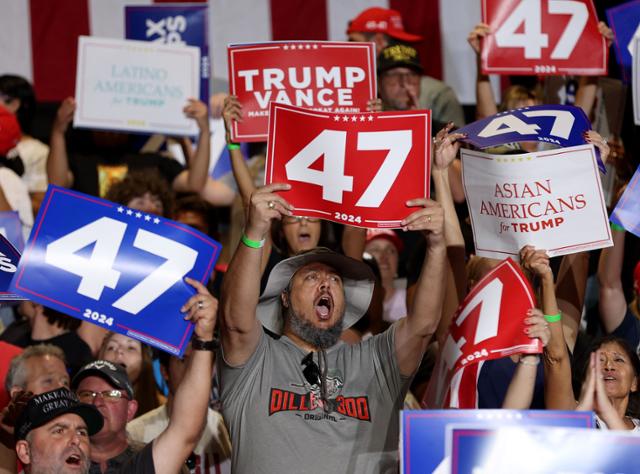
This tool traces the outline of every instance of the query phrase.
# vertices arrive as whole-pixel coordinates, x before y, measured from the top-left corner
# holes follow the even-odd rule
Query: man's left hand
[[[190,278],[185,278],[186,282],[196,289],[197,293],[190,298],[181,309],[182,313],[186,313],[184,319],[189,320],[195,324],[194,332],[198,338],[207,341],[213,339],[216,322],[218,304],[218,300],[210,294],[206,287],[199,282]]]
[[[403,230],[408,231],[422,231],[431,247],[438,245],[444,245],[444,212],[442,206],[437,202],[427,198],[418,198],[407,201],[407,206],[412,207],[422,207],[411,214],[401,222]]]

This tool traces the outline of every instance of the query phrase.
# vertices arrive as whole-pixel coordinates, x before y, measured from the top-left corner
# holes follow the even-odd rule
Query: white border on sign
[[[595,154],[594,146],[586,144],[568,148],[564,148],[534,153],[537,158],[544,158],[555,155],[560,155],[588,149],[591,151],[592,164],[594,181],[597,187],[599,196],[602,213],[604,217],[605,227],[608,238],[595,241],[585,242],[559,247],[546,249],[547,253],[550,257],[557,256],[583,251],[601,248],[603,243],[607,242],[611,242],[612,238],[610,228],[608,224],[608,215],[605,204],[600,181],[599,170]],[[478,247],[476,236],[476,228],[471,211],[469,215],[473,233],[475,251],[484,252],[484,256],[491,258],[504,258],[504,256],[519,256],[518,252],[511,252],[502,250]],[[491,155],[477,151],[462,149],[460,155],[470,156],[474,159],[482,159],[492,161],[495,158]],[[464,176],[464,166],[462,166],[462,179],[467,206],[469,206],[468,193],[465,183]],[[489,255],[492,252],[493,256]]]

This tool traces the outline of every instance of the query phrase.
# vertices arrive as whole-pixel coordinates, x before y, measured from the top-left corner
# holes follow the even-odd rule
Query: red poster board
[[[267,141],[269,101],[313,109],[319,111],[349,113],[366,111],[367,102],[377,96],[375,49],[374,43],[334,42],[307,42],[295,41],[232,45],[228,46],[228,71],[231,94],[236,95],[243,107],[243,122],[234,122],[231,133],[233,141],[242,142]]]
[[[346,114],[324,113],[271,102],[269,133],[265,178],[266,184],[277,182],[289,182],[293,188],[282,195],[296,208],[295,215],[321,218],[365,228],[399,228],[401,220],[417,209],[407,207],[405,203],[409,199],[429,196],[431,128],[430,111],[414,111]]]
[[[534,294],[530,284],[517,264],[510,259],[506,259],[477,283],[465,298],[454,315],[447,338],[442,350],[426,395],[426,403],[429,408],[460,407],[459,402],[473,400],[472,406],[475,402],[475,384],[477,377],[477,364],[482,361],[496,359],[519,353],[542,353],[542,342],[538,339],[533,339],[524,333],[527,311],[536,306]],[[471,377],[462,377],[466,368],[470,370]]]
[[[482,0],[482,20],[489,25],[492,32],[483,40],[482,57],[482,70],[483,74],[538,75],[607,75],[607,49],[605,40],[598,30],[598,20],[592,0]]]

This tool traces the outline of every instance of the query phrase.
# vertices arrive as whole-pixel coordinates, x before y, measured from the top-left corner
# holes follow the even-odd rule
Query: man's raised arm
[[[253,353],[258,344],[262,329],[256,318],[256,311],[260,290],[262,249],[263,241],[270,230],[272,219],[280,219],[285,215],[290,215],[292,208],[286,200],[274,192],[290,190],[290,185],[274,183],[258,189],[252,193],[243,237],[234,254],[224,279],[221,297],[221,335],[225,361],[233,366],[243,365]]]

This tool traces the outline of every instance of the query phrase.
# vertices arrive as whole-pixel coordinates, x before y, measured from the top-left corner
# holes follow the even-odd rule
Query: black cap
[[[30,399],[22,412],[19,416],[15,425],[15,431],[14,435],[16,440],[25,439],[30,431],[39,427],[60,416],[68,413],[75,414],[81,417],[87,425],[88,433],[90,436],[95,434],[101,430],[104,422],[103,417],[96,407],[88,404],[80,403],[75,394],[66,388],[60,388],[35,396]]]
[[[75,391],[82,380],[90,376],[97,376],[105,380],[117,389],[125,390],[130,398],[134,398],[132,386],[127,375],[126,370],[122,365],[113,363],[106,360],[96,360],[86,365],[80,369],[71,382],[71,386]]]
[[[410,45],[402,44],[394,44],[386,47],[381,51],[378,57],[377,64],[378,73],[381,73],[397,67],[405,67],[411,69],[420,74],[424,71],[419,58],[417,50]]]

